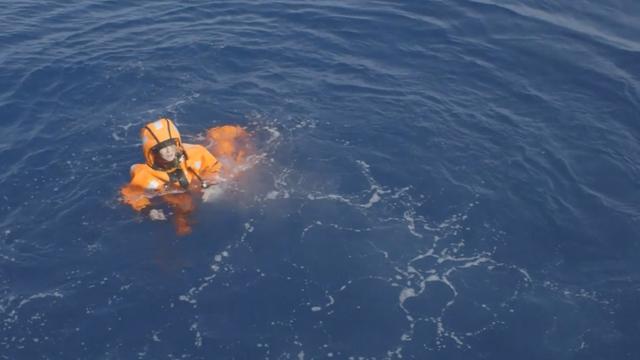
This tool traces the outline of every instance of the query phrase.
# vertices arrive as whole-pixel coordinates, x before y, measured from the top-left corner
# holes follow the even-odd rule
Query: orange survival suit
[[[202,145],[182,143],[179,131],[170,119],[163,118],[149,123],[141,129],[142,147],[146,164],[136,164],[131,167],[131,178],[130,183],[121,188],[122,200],[137,211],[145,211],[150,209],[152,198],[159,196],[173,208],[176,230],[179,235],[188,234],[191,230],[188,216],[194,209],[193,199],[188,192],[195,189],[207,187],[206,180],[216,175],[220,169],[221,165],[213,155]],[[160,148],[169,145],[176,145],[177,153],[175,160],[170,163],[162,163],[157,153]]]

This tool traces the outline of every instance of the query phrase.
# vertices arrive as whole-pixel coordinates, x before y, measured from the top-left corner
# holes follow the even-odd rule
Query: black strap
[[[193,168],[189,167],[186,168],[191,171],[199,181],[201,183],[201,187],[204,189],[205,189],[209,186],[202,178]]]
[[[168,174],[171,182],[176,182],[185,190],[187,190],[189,186],[189,182],[187,178],[186,179],[186,175],[182,169],[179,168],[169,173]]]
[[[169,139],[172,139],[171,130],[169,120],[165,118],[166,125],[168,130]]]
[[[155,140],[156,140],[157,144],[161,142],[159,140],[158,138],[148,126],[145,126],[145,128],[152,136]]]

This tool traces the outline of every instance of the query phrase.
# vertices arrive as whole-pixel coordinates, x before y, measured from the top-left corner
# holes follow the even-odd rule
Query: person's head
[[[143,151],[147,164],[154,169],[166,171],[177,167],[183,152],[180,135],[177,129],[171,120],[164,118],[158,120],[147,124],[142,128],[141,132]]]
[[[151,152],[152,154],[154,167],[159,170],[163,170],[166,171],[174,169],[179,165],[180,159],[180,151],[178,147],[176,139],[168,139],[156,145],[151,148]]]

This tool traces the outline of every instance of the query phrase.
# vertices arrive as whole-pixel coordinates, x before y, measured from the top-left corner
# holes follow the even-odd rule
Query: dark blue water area
[[[0,10],[0,330],[0,359],[639,359],[640,326],[640,145],[640,3],[631,0],[585,1],[236,1],[74,2],[21,0],[5,4]],[[253,150],[239,175],[196,195],[193,234],[178,237],[171,222],[152,222],[120,203],[118,189],[129,180],[129,166],[142,160],[138,133],[142,125],[161,116],[174,118],[186,142],[201,143],[205,129],[221,124],[238,124],[249,130]]]

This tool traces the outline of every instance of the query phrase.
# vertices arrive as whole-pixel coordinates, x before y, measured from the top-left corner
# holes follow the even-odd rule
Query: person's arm
[[[127,204],[131,206],[134,210],[139,212],[141,211],[150,205],[150,201],[146,195],[144,189],[136,184],[130,183],[121,188],[122,201]]]
[[[146,181],[145,177],[141,175],[139,169],[138,172],[135,165],[132,169],[132,178],[129,184],[122,187],[120,191],[122,197],[122,201],[132,207],[132,209],[148,217],[152,220],[167,220],[162,209],[156,209],[152,208],[152,204],[147,191],[154,188],[153,183],[148,180]]]
[[[198,145],[190,145],[187,149],[189,154],[189,158],[193,160],[190,164],[191,170],[195,172],[200,177],[204,179],[210,179],[219,172],[221,168],[221,164],[204,146]]]
[[[221,167],[221,163],[205,148],[203,146],[202,151],[202,158],[203,166],[201,172],[202,176],[206,178],[216,174],[220,171]]]

